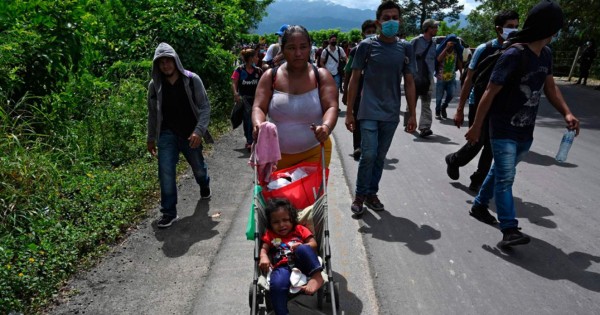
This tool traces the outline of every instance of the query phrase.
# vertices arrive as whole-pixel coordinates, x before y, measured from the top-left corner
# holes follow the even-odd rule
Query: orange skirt
[[[306,151],[295,154],[281,154],[281,159],[277,165],[277,169],[282,169],[290,167],[295,165],[301,162],[320,162],[321,152],[321,146],[319,145],[315,147]],[[326,168],[328,168],[331,160],[332,148],[332,142],[330,136],[324,143],[325,158],[325,162]]]

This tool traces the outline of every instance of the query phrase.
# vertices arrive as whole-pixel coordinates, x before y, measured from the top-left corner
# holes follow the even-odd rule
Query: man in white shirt
[[[333,33],[329,38],[329,45],[321,54],[320,62],[320,66],[326,68],[332,75],[336,83],[338,90],[342,89],[341,88],[342,78],[341,74],[338,69],[341,62],[346,62],[346,55],[343,49],[337,46],[337,36]]]

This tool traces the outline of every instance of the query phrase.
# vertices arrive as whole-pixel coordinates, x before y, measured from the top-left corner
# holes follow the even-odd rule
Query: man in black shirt
[[[158,156],[159,174],[161,193],[161,211],[162,215],[157,224],[159,228],[171,226],[178,219],[176,206],[177,202],[176,169],[180,152],[184,155],[191,167],[195,178],[200,187],[200,199],[207,199],[211,197],[211,191],[209,185],[210,180],[202,152],[202,136],[206,134],[210,116],[210,105],[202,82],[198,75],[184,69],[178,56],[173,48],[165,43],[160,43],[156,50],[153,61],[152,79],[148,89],[148,127],[147,148],[152,156]]]

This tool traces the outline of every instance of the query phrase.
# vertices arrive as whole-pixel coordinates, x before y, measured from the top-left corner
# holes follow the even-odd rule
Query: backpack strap
[[[316,81],[316,87],[318,88],[320,85],[320,75],[318,69],[315,65],[311,63],[312,68],[315,75]],[[271,88],[273,92],[275,88],[276,77],[277,71],[279,67],[280,66],[276,66],[278,67],[272,68],[271,78],[272,76],[272,84]]]

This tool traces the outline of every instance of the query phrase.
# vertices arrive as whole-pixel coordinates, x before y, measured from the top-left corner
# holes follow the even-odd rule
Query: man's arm
[[[486,116],[496,95],[497,95],[503,86],[490,82],[487,87],[478,105],[477,112],[476,110],[475,120],[465,135],[465,137],[469,143],[476,143],[479,139],[483,123]]]
[[[352,72],[349,83],[347,93],[348,94],[346,115],[345,122],[346,128],[353,133],[356,126],[353,113],[354,109],[354,103],[356,99],[357,91],[359,83],[359,79],[362,71],[361,69],[353,69]]]
[[[545,81],[544,92],[549,101],[558,112],[562,114],[569,130],[576,130],[576,135],[578,135],[580,130],[579,121],[571,112],[562,95],[558,87],[555,83],[554,79],[552,75],[547,75]]]
[[[461,127],[464,121],[464,110],[465,104],[469,97],[472,87],[472,80],[474,73],[474,71],[468,68],[465,80],[464,79],[463,85],[461,89],[459,100],[454,118],[454,124],[459,128]]]
[[[343,91],[347,91],[342,95],[342,103],[346,105],[347,105],[347,101],[348,87],[351,75],[351,65],[353,58],[354,57],[350,56],[346,65],[344,69],[344,74]]]
[[[406,128],[406,132],[411,133],[416,130],[416,91],[413,74],[408,73],[404,75],[404,81],[405,97],[407,101],[407,105],[410,115],[407,124]]]
[[[326,58],[327,50],[329,48],[324,48],[321,54],[320,61],[320,67],[325,67]]]
[[[147,101],[148,112],[147,129],[147,150],[152,156],[156,156],[157,151],[156,148],[156,133],[157,127],[156,125],[157,121],[156,98],[156,94],[154,86],[153,81],[151,81],[148,86]]]

